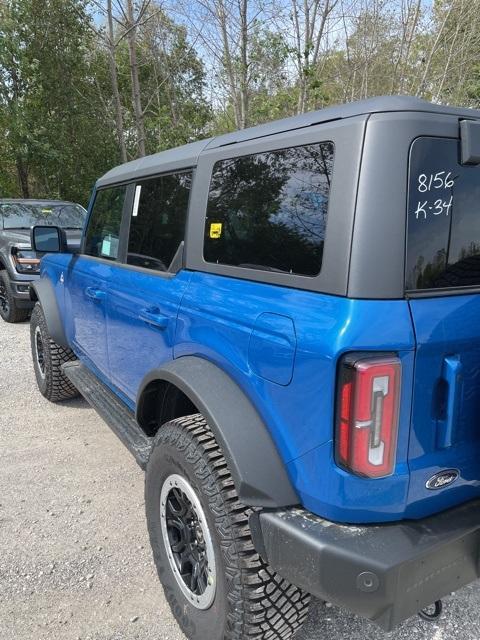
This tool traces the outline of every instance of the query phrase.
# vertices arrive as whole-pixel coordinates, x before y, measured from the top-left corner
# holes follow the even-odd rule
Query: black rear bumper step
[[[145,469],[149,457],[151,446],[151,440],[141,429],[135,419],[133,412],[105,385],[85,366],[77,361],[65,363],[62,368],[68,378],[87,401],[103,419],[133,455],[141,468]]]
[[[320,598],[334,603],[375,622],[386,631],[390,631],[401,622],[453,591],[479,578],[480,524],[480,501],[476,500],[419,521],[407,521],[382,525],[339,525],[322,519],[300,508],[295,508],[279,511],[263,512],[251,522],[256,549],[279,574],[291,582]]]

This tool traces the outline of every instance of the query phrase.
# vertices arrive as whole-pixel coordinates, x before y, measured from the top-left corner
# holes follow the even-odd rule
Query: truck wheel
[[[197,414],[169,421],[159,431],[147,466],[145,492],[146,515],[155,564],[169,605],[185,635],[191,640],[285,640],[292,637],[307,616],[310,596],[283,579],[266,565],[254,549],[249,528],[251,510],[240,503],[224,457],[204,418]]]
[[[24,321],[28,318],[30,311],[29,309],[21,309],[17,307],[16,299],[12,295],[9,276],[6,270],[2,270],[0,273],[0,315],[5,322],[14,323]]]
[[[42,395],[52,402],[57,402],[75,397],[79,395],[78,391],[65,376],[61,368],[63,364],[76,359],[72,351],[57,344],[53,341],[48,333],[47,327],[43,311],[39,303],[36,303],[32,313],[30,325],[31,347],[34,369],[38,386]]]

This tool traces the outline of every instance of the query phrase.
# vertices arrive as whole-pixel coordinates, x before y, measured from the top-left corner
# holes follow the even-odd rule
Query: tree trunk
[[[297,105],[297,113],[303,113],[304,109],[305,87],[305,79],[302,52],[301,32],[300,27],[299,12],[296,0],[292,0],[292,19],[294,27],[295,47],[295,51],[298,76],[298,83],[299,91]]]
[[[110,73],[115,112],[116,132],[120,151],[121,161],[123,163],[127,161],[127,156],[124,131],[122,108],[118,83],[118,78],[115,54],[116,50],[114,38],[113,18],[112,5],[112,0],[107,0],[108,37],[107,47],[108,46]]]
[[[417,0],[417,4],[416,4],[413,22],[411,26],[410,33],[408,38],[407,45],[401,78],[400,87],[400,93],[404,93],[404,88],[406,81],[406,74],[410,57],[411,50],[417,33],[417,28],[420,18],[422,6],[421,4],[421,0]]]
[[[429,55],[426,62],[422,76],[415,92],[415,97],[422,97],[422,96],[426,89],[427,79],[429,78],[430,68],[435,54],[444,34],[444,31],[451,13],[453,9],[453,5],[451,5],[446,12],[441,25],[437,32],[436,37],[431,47]]]
[[[223,64],[227,75],[230,97],[233,106],[235,119],[235,124],[238,129],[242,129],[242,118],[236,81],[229,41],[227,25],[227,15],[223,0],[219,0],[218,5],[216,5],[216,13],[221,34],[222,42]]]
[[[137,132],[137,157],[143,157],[146,155],[146,139],[144,123],[144,116],[141,101],[141,96],[136,47],[136,34],[137,28],[134,15],[133,0],[127,0],[127,16],[128,20],[127,27],[127,39],[129,51],[130,66],[132,85],[132,94],[136,128]]]
[[[246,128],[248,125],[249,98],[248,93],[248,60],[247,56],[248,42],[247,0],[240,0],[241,41],[240,50],[241,61],[240,80],[240,105],[241,117],[240,128]]]
[[[324,38],[327,26],[327,21],[339,0],[303,0],[303,13],[301,18],[298,0],[291,0],[292,6],[292,16],[294,28],[295,54],[298,71],[298,82],[299,92],[297,104],[297,112],[302,113],[311,107],[310,74],[314,72],[318,73],[318,67],[320,55],[320,48]]]
[[[30,193],[28,179],[28,171],[26,166],[21,156],[17,156],[16,161],[17,175],[23,198],[30,198]]]

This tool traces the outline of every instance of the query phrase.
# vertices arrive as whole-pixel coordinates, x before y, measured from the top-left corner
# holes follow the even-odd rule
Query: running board
[[[85,366],[78,361],[64,363],[62,368],[65,375],[81,394],[113,431],[132,454],[141,468],[145,470],[151,448],[151,440],[141,429],[135,419],[134,413],[121,401],[113,391],[104,384]]]

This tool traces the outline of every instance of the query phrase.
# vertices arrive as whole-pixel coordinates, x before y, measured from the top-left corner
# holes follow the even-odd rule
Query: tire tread
[[[227,598],[230,604],[225,640],[286,640],[292,637],[308,616],[310,596],[279,576],[266,564],[255,550],[250,533],[249,520],[252,510],[239,502],[234,483],[220,448],[204,417],[200,413],[189,416],[175,419],[160,428],[155,440],[154,447],[170,446],[178,449],[192,466],[207,498],[215,520],[226,565],[229,587]]]
[[[36,326],[39,326],[41,331],[45,349],[47,358],[46,367],[46,384],[42,387],[39,380],[39,388],[42,394],[49,400],[54,403],[73,398],[78,396],[79,392],[64,374],[61,365],[77,359],[75,355],[70,349],[61,346],[54,342],[48,333],[46,322],[43,311],[39,303],[36,303],[32,313],[31,320],[32,355],[35,363],[34,346],[34,334]]]

